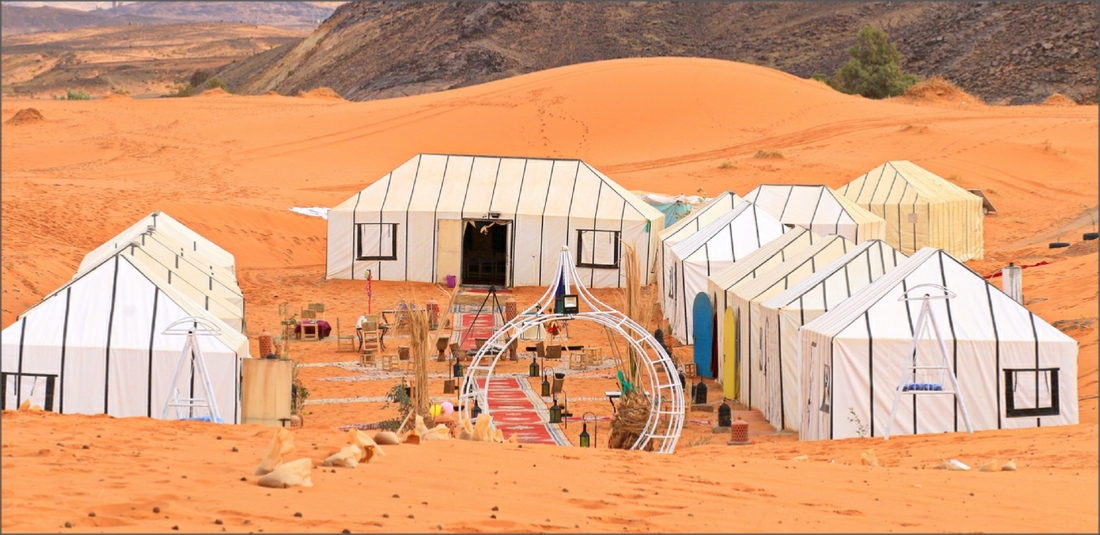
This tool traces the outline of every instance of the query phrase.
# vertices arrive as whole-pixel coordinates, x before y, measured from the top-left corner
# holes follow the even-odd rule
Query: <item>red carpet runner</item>
[[[515,434],[519,443],[558,445],[549,431],[544,409],[541,413],[521,387],[519,382],[522,378],[512,377],[493,377],[491,386],[488,390],[488,402],[494,425],[503,431],[505,441]],[[478,379],[479,386],[484,388],[484,379]]]

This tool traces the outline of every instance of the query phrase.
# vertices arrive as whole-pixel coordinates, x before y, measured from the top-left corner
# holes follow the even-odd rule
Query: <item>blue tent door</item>
[[[712,359],[713,332],[712,327],[712,309],[710,301],[706,293],[700,291],[695,298],[693,308],[693,359],[696,365],[697,373],[702,377],[714,377],[711,364]]]

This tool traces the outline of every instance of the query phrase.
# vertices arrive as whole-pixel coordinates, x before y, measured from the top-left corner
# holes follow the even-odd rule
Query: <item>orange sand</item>
[[[746,192],[760,183],[822,183],[836,187],[889,159],[908,159],[966,188],[982,188],[999,210],[985,220],[987,259],[968,264],[985,275],[1007,264],[1052,263],[1023,271],[1024,292],[1032,310],[1079,341],[1081,425],[1020,431],[800,443],[746,412],[756,445],[730,448],[704,424],[688,424],[673,456],[603,450],[449,442],[390,447],[379,463],[313,475],[314,488],[282,490],[260,489],[251,475],[273,433],[270,428],[4,412],[2,530],[57,531],[69,520],[77,531],[274,531],[521,531],[1095,531],[1097,518],[1097,251],[1094,244],[1047,250],[1047,241],[1080,242],[1081,233],[1096,230],[1097,106],[990,106],[908,97],[878,102],[836,93],[826,86],[763,68],[711,59],[620,59],[572,66],[437,94],[361,103],[325,98],[227,95],[206,99],[59,101],[2,100],[2,326],[71,277],[84,254],[149,212],[161,209],[235,254],[248,306],[249,338],[278,327],[277,304],[323,301],[346,335],[366,305],[362,281],[325,281],[325,221],[288,211],[291,206],[333,206],[417,153],[428,152],[582,158],[628,188],[675,194]],[[321,460],[343,444],[336,425],[377,421],[396,413],[379,403],[307,404],[306,427],[294,431],[300,455]],[[359,372],[326,366],[302,370],[311,400],[380,395],[393,383],[322,381]],[[391,308],[401,297],[445,299],[434,285],[376,281],[374,309]],[[328,341],[291,343],[291,357],[307,363],[355,360]],[[976,466],[993,459],[1017,461],[1019,473],[931,472],[941,456]],[[570,397],[597,397],[615,384],[608,370],[565,381]],[[11,126],[7,120],[30,106],[50,120]],[[570,408],[610,414],[607,401],[583,401]],[[883,467],[860,467],[860,453],[873,447]],[[521,306],[540,296],[542,288],[516,290]],[[610,305],[622,302],[616,290],[598,292]],[[524,371],[529,361],[501,364],[502,371]],[[759,150],[783,152],[782,159],[752,158]],[[713,420],[714,413],[691,412],[689,420]],[[600,344],[596,332],[574,334]],[[579,425],[566,431],[574,442]],[[810,462],[790,462],[805,453]]]

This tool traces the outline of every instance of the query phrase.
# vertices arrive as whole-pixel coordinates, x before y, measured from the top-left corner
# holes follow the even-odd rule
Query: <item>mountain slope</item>
[[[169,21],[150,16],[131,14],[116,16],[107,15],[105,10],[89,11],[46,6],[38,7],[26,7],[5,3],[0,4],[0,32],[5,37],[13,35],[45,31],[57,31],[80,28],[135,24],[161,24]]]
[[[776,68],[804,78],[816,72],[832,73],[842,64],[859,28],[869,23],[885,28],[908,60],[906,69],[925,76],[942,75],[989,102],[1033,103],[1059,91],[1080,102],[1097,102],[1097,9],[1095,3],[953,3],[885,2],[871,3],[567,2],[451,2],[352,2],[341,6],[308,38],[276,59],[270,55],[233,65],[219,76],[242,93],[262,93],[273,90],[286,94],[326,85],[352,101],[416,94],[470,85],[554,67],[612,58],[668,56],[687,56],[734,60]]]

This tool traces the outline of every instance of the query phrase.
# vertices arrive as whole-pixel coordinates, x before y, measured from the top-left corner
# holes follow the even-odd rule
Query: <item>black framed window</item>
[[[586,230],[578,229],[578,246],[577,267],[618,269],[620,260],[620,232],[604,230]]]
[[[1029,417],[1059,415],[1059,397],[1058,378],[1059,368],[1004,369],[1005,383],[1006,417]]]
[[[357,223],[356,228],[356,260],[397,260],[397,223]]]

